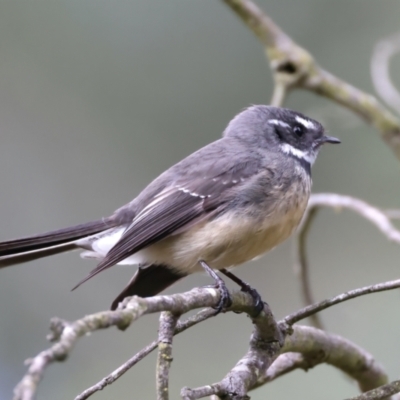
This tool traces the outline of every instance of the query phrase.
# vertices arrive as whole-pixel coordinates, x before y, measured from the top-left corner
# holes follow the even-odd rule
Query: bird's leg
[[[250,285],[239,278],[231,272],[224,268],[219,271],[222,272],[222,273],[233,281],[240,286],[242,291],[250,294],[252,297],[254,301],[255,308],[257,315],[264,309],[264,303],[260,295],[257,290],[250,286]]]
[[[229,292],[224,282],[221,278],[204,260],[200,260],[199,263],[209,276],[215,281],[216,285],[220,292],[220,299],[216,308],[216,314],[231,306],[232,302]]]

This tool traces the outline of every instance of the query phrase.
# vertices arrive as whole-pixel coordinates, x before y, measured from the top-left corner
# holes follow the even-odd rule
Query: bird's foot
[[[231,272],[226,269],[221,269],[220,271],[226,276],[228,277],[240,286],[242,292],[249,293],[253,299],[255,311],[255,316],[257,316],[263,311],[264,307],[264,301],[263,301],[261,296],[257,290],[241,279],[239,278]]]
[[[220,298],[218,304],[214,307],[216,311],[215,315],[219,314],[219,313],[224,311],[232,305],[232,300],[228,289],[225,283],[221,277],[210,267],[208,265],[205,261],[201,260],[199,262],[202,267],[206,272],[215,282],[214,287],[219,290],[220,294]]]

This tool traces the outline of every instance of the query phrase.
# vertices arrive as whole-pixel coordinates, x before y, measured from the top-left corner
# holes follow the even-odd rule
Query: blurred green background
[[[0,8],[0,200],[1,240],[32,234],[95,219],[107,215],[137,194],[153,177],[194,150],[218,138],[227,122],[241,109],[252,103],[268,103],[271,96],[272,82],[260,43],[235,15],[219,1],[36,0],[2,0]],[[77,254],[65,254],[0,271],[0,399],[12,398],[12,389],[27,370],[22,361],[49,346],[45,339],[50,317],[57,316],[70,320],[106,308],[133,273],[133,267],[112,268],[71,293],[70,289],[96,264],[80,259]],[[400,3],[396,1],[261,0],[257,1],[285,31],[314,54],[321,65],[360,88],[373,92],[369,71],[372,48],[378,40],[399,30]],[[342,145],[323,149],[314,169],[314,192],[331,191],[357,196],[382,207],[400,207],[399,193],[400,173],[399,163],[373,130],[356,117],[328,101],[305,92],[295,92],[286,105],[323,121],[331,134],[342,138]],[[318,300],[354,288],[399,277],[400,248],[390,244],[371,224],[348,212],[338,213],[323,210],[311,232],[310,249],[312,284]],[[182,386],[192,387],[218,381],[246,351],[252,326],[243,315],[223,315],[176,337],[171,378],[171,397],[176,399]],[[66,363],[54,365],[46,373],[38,399],[71,399],[119,365],[157,335],[157,317],[145,317],[124,333],[111,329],[81,340]],[[398,346],[400,294],[396,291],[364,297],[322,313],[327,328],[362,345],[384,364],[392,379],[398,378],[400,350]],[[299,285],[293,271],[293,241],[289,241],[262,259],[236,271],[238,275],[258,288],[279,318],[300,307]],[[300,370],[252,393],[252,399],[276,398],[337,399],[357,394],[356,386],[330,367],[321,366],[306,374]],[[93,399],[154,399],[154,354]],[[199,273],[172,287],[176,293],[211,281]],[[395,81],[400,85],[399,57],[392,68]]]

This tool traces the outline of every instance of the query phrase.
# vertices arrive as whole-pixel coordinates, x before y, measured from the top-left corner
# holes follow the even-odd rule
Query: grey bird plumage
[[[248,108],[236,116],[228,125],[220,139],[202,148],[168,169],[152,182],[131,202],[117,210],[110,216],[101,220],[36,236],[0,243],[0,267],[7,266],[74,249],[84,249],[82,257],[98,259],[98,265],[79,285],[104,270],[116,264],[135,264],[141,266],[128,285],[112,304],[113,309],[124,297],[135,294],[145,296],[154,295],[186,275],[201,270],[199,261],[203,260],[215,270],[236,266],[263,254],[285,240],[298,225],[306,208],[311,190],[310,169],[322,144],[327,142],[338,143],[338,139],[324,135],[324,130],[321,124],[299,113],[287,109],[258,105]]]

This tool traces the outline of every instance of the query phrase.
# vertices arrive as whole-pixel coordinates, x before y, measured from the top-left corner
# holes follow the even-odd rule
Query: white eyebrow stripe
[[[310,129],[315,129],[315,125],[312,121],[308,120],[305,119],[299,116],[296,116],[295,119],[298,123],[302,124],[305,128]]]
[[[309,163],[312,165],[314,164],[316,157],[316,153],[314,152],[305,152],[296,148],[291,145],[287,143],[285,143],[280,145],[281,150],[286,154],[290,154]]]
[[[276,119],[271,119],[267,122],[270,124],[274,125],[278,125],[286,128],[290,128],[290,125],[289,124],[284,122],[284,121]]]

